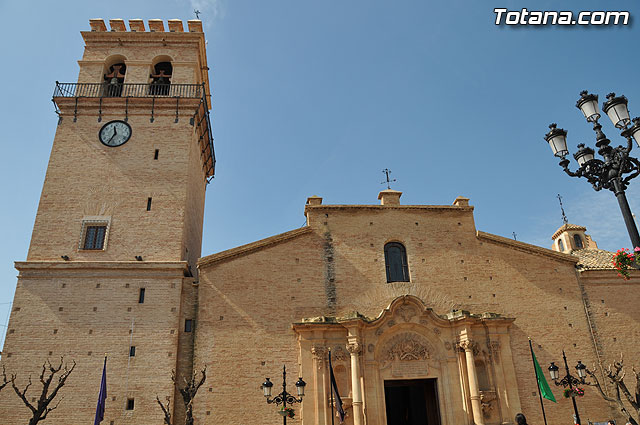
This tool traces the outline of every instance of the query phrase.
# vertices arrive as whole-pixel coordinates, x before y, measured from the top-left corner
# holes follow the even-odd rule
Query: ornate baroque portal
[[[332,361],[338,387],[347,415],[345,425],[388,425],[398,423],[396,416],[403,415],[405,423],[431,425],[448,425],[475,424],[480,425],[509,424],[521,407],[515,386],[506,384],[515,380],[515,372],[511,353],[508,330],[513,320],[489,313],[478,315],[456,309],[445,316],[437,315],[418,298],[411,296],[397,297],[376,319],[369,319],[356,312],[344,318],[322,317],[307,319],[292,325],[298,336],[302,373],[308,378],[307,397],[302,409],[303,424],[331,425],[331,410],[329,392],[328,351],[332,352]]]

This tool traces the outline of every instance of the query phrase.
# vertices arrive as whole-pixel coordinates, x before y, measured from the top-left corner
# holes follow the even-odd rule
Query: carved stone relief
[[[332,361],[344,361],[348,360],[349,356],[343,346],[337,346],[332,348],[331,353],[332,351]]]
[[[398,308],[397,312],[400,317],[406,322],[410,322],[415,315],[416,317],[417,311],[413,306],[406,305],[403,305]]]
[[[416,335],[408,333],[404,333],[397,336],[388,343],[383,355],[383,361],[406,361],[425,360],[430,358],[430,350],[428,344]]]

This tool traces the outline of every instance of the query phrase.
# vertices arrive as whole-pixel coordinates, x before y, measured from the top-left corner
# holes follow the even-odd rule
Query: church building
[[[158,20],[109,20],[94,19],[82,34],[85,44],[77,83],[56,83],[54,98],[60,116],[26,261],[17,262],[18,282],[1,362],[23,388],[30,374],[34,383],[29,394],[36,397],[42,362],[61,358],[76,366],[60,393],[63,399],[44,424],[90,423],[94,417],[105,352],[108,358],[107,377],[108,394],[103,425],[162,424],[164,416],[155,398],[168,402],[176,424],[183,423],[184,407],[170,377],[175,370],[178,384],[206,367],[207,378],[194,400],[195,424],[277,425],[284,420],[275,404],[266,402],[261,386],[267,377],[273,384],[273,396],[281,392],[285,365],[287,391],[295,395],[299,377],[307,384],[289,424],[327,425],[340,423],[330,389],[329,351],[347,425],[513,425],[516,413],[523,412],[531,424],[544,424],[528,338],[545,373],[551,361],[560,366],[564,349],[572,372],[578,361],[597,372],[623,355],[633,364],[640,356],[640,312],[637,307],[640,277],[634,270],[630,281],[619,278],[611,263],[613,253],[599,249],[584,227],[566,223],[551,235],[551,250],[476,230],[471,202],[461,195],[449,205],[403,205],[400,191],[385,189],[368,205],[333,205],[314,195],[304,202],[305,226],[215,254],[201,256],[205,192],[216,168],[210,116],[211,97],[202,21]],[[621,423],[626,420],[591,387],[585,386],[585,396],[576,399],[583,424],[615,418]],[[9,386],[0,391],[0,424],[27,423],[30,412]],[[573,405],[546,376],[559,403],[544,400],[548,424],[571,424]]]

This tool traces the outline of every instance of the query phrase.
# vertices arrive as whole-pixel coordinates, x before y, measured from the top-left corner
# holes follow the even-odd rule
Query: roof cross
[[[563,208],[562,199],[561,195],[559,194],[558,193],[557,197],[559,201],[562,215],[563,221],[564,224],[568,224],[568,220],[565,214],[565,212]]]
[[[390,179],[389,175],[391,174],[391,170],[390,170],[387,168],[381,171],[386,175],[386,181],[381,182],[380,184],[387,184],[387,188],[390,189],[390,183],[395,182],[396,182],[396,179]]]
[[[200,19],[199,16],[200,12],[201,13],[198,9],[194,9],[194,14],[196,15],[196,19]]]

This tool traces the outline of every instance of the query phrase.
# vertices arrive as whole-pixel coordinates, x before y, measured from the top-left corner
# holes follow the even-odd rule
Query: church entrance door
[[[437,391],[437,379],[421,379],[419,380],[393,380],[385,381],[385,399],[386,407],[387,425],[441,425],[438,406]]]

